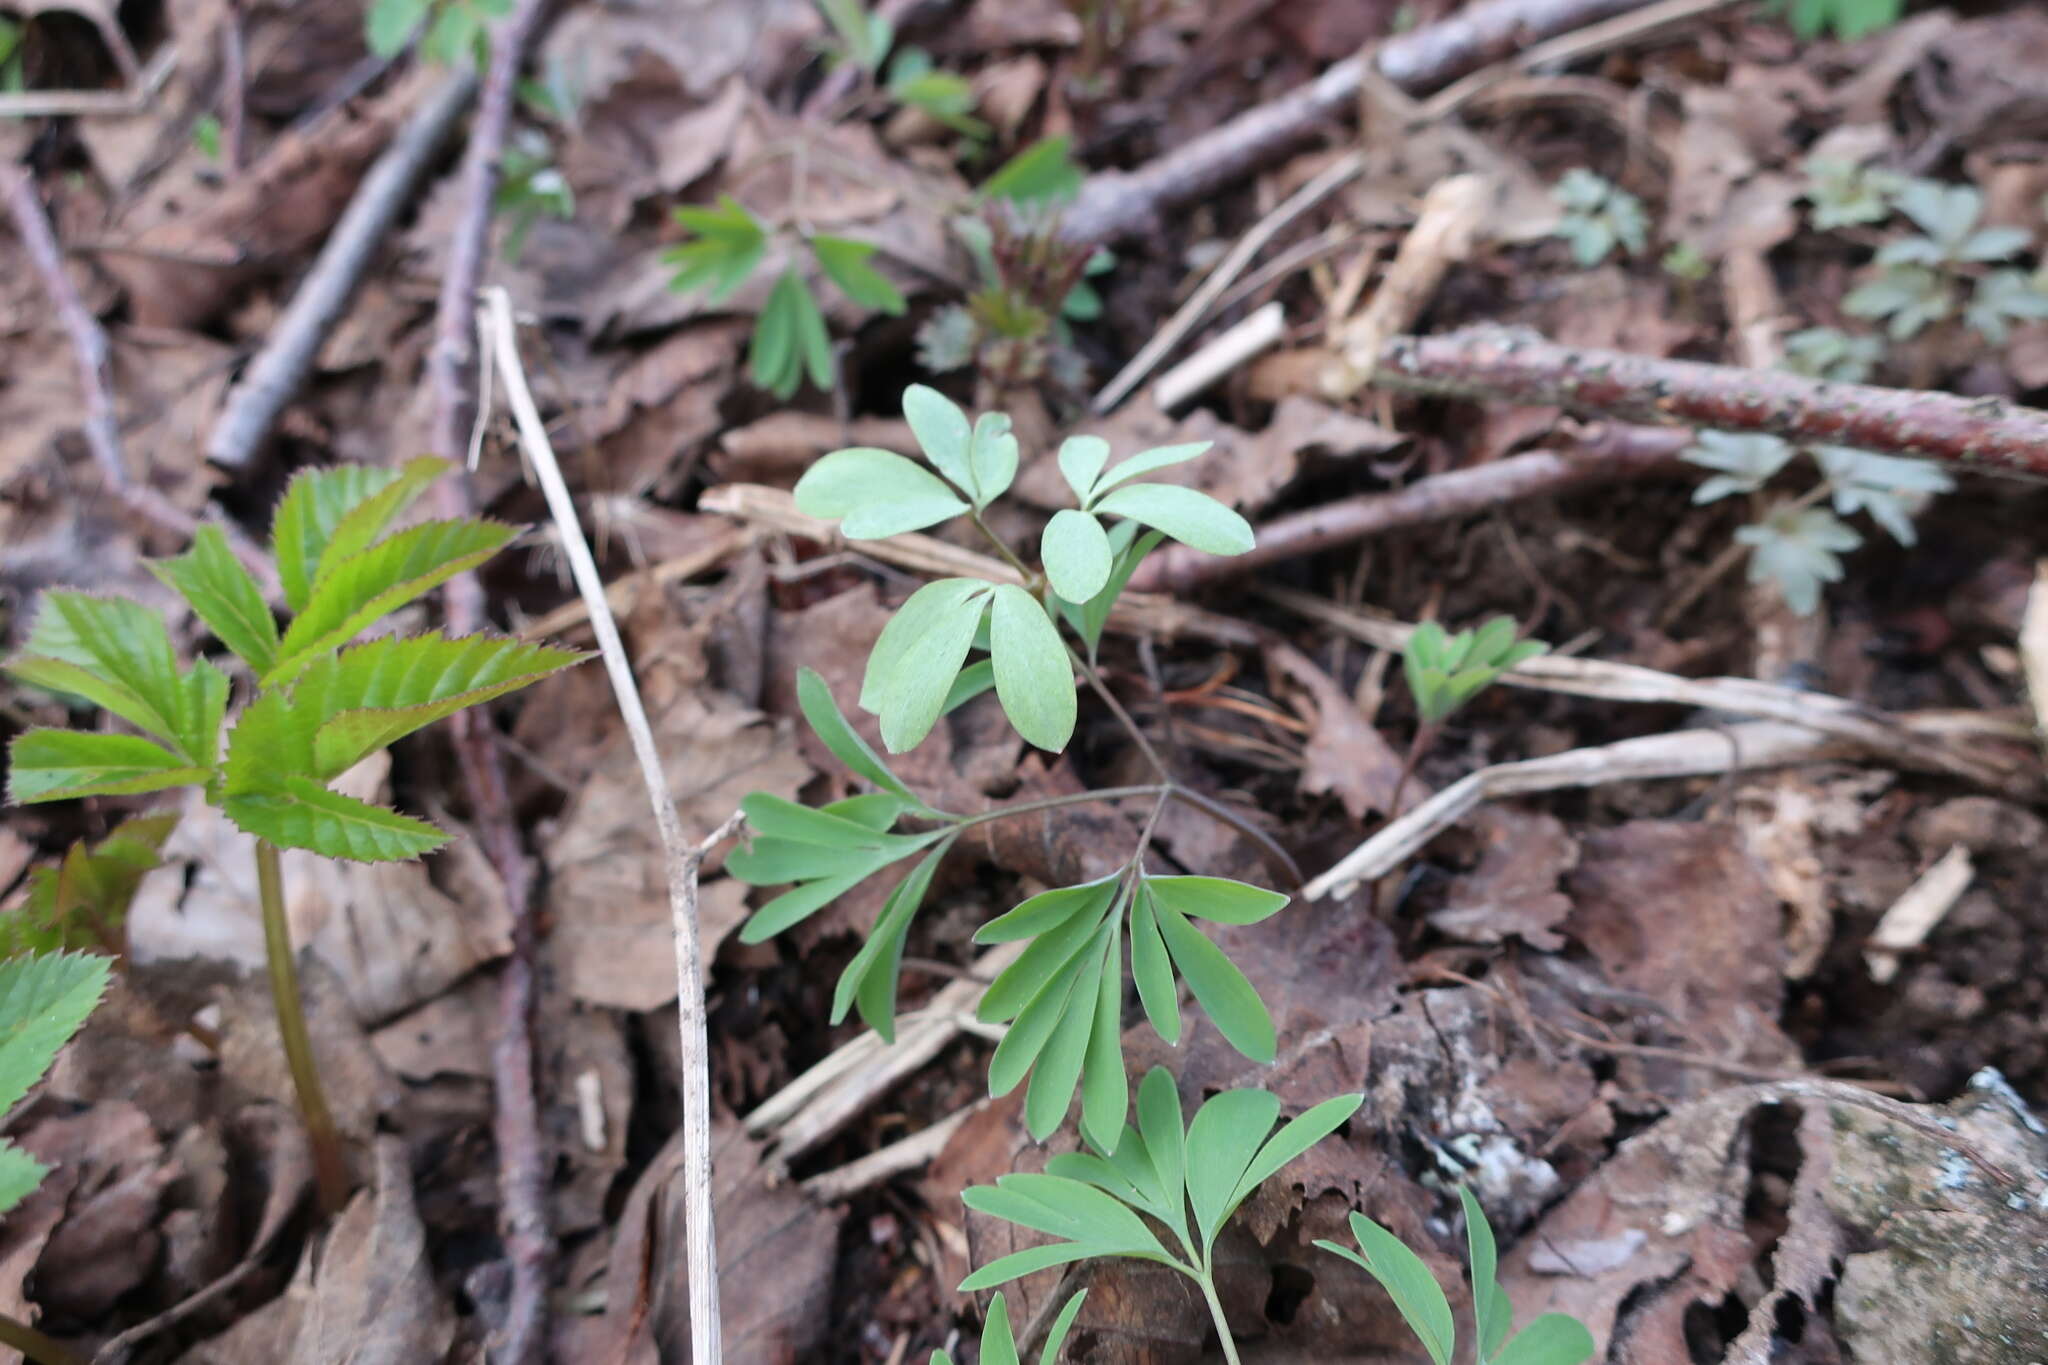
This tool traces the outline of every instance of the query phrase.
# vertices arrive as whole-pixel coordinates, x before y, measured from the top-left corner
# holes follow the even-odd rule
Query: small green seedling
[[[25,24],[0,16],[0,93],[19,93],[26,89],[24,50],[27,29]]]
[[[1803,165],[1810,182],[1804,196],[1812,206],[1812,225],[1820,231],[1882,222],[1892,215],[1895,199],[1909,184],[1908,178],[1898,172],[1825,156],[1812,156]]]
[[[1898,22],[1905,0],[1769,0],[1767,10],[1784,15],[1796,34],[1810,40],[1827,31],[1842,40],[1854,40],[1882,30]]]
[[[108,958],[66,952],[17,955],[0,962],[0,1117],[13,1109],[48,1071],[60,1049],[78,1032],[106,989],[111,964]],[[12,1209],[39,1186],[48,1169],[12,1143],[0,1138],[0,1215]]]
[[[895,28],[886,16],[866,8],[857,0],[816,0],[832,31],[833,39],[822,46],[831,60],[856,67],[869,89],[880,89],[904,106],[919,109],[942,124],[977,141],[990,135],[988,125],[972,117],[975,100],[971,84],[963,77],[937,68],[927,52],[913,47],[897,47]],[[887,78],[877,86],[887,63]]]
[[[533,225],[544,216],[567,222],[575,216],[575,198],[570,185],[556,165],[547,138],[537,130],[523,128],[506,149],[501,162],[501,176],[495,199],[495,210],[507,219],[508,225],[503,247],[505,258],[516,263],[522,253],[525,240]]]
[[[1545,653],[1549,647],[1541,641],[1517,640],[1514,620],[1499,615],[1477,629],[1450,635],[1435,621],[1421,623],[1410,634],[1403,653],[1404,673],[1424,724],[1436,727],[1514,666]]]
[[[1803,616],[1817,610],[1823,585],[1842,578],[1840,555],[1860,547],[1864,538],[1841,518],[1865,512],[1903,546],[1917,542],[1913,521],[1932,496],[1952,490],[1953,481],[1943,468],[1928,462],[1877,455],[1840,446],[1815,446],[1806,450],[1820,470],[1821,481],[1800,498],[1779,501],[1736,532],[1737,542],[1750,547],[1749,581],[1776,583],[1789,606]],[[1703,505],[1733,495],[1756,495],[1802,451],[1774,435],[1706,432],[1681,456],[1689,463],[1717,471],[1694,491],[1693,502]],[[1810,505],[1824,496],[1834,510]]]
[[[793,264],[778,277],[758,315],[748,360],[753,383],[785,400],[795,393],[807,376],[821,390],[833,386],[833,361],[826,321],[801,268]],[[695,237],[665,252],[662,259],[675,270],[669,286],[680,293],[703,289],[710,304],[722,303],[750,277],[767,253],[772,231],[729,194],[714,207],[678,207],[673,217]],[[855,303],[898,316],[907,308],[902,294],[868,263],[876,247],[854,239],[811,233],[795,236],[825,276]]]
[[[1227,1361],[1239,1360],[1215,1284],[1214,1241],[1235,1211],[1261,1184],[1345,1123],[1364,1101],[1359,1093],[1326,1100],[1274,1130],[1281,1102],[1264,1089],[1226,1090],[1207,1101],[1183,1129],[1183,1111],[1174,1079],[1164,1068],[1153,1068],[1138,1088],[1136,1126],[1125,1123],[1120,1141],[1107,1151],[1083,1135],[1093,1151],[1054,1155],[1042,1174],[1012,1174],[963,1192],[963,1201],[974,1210],[1059,1239],[1000,1258],[974,1272],[959,1286],[962,1293],[991,1288],[1048,1267],[1101,1258],[1129,1257],[1167,1266],[1197,1283],[1208,1306]]]
[[[366,40],[373,55],[385,58],[396,56],[424,25],[419,54],[427,60],[443,66],[455,66],[469,58],[481,69],[487,65],[490,22],[511,12],[514,0],[373,0],[365,19]]]
[[[1498,1278],[1496,1242],[1482,1209],[1467,1189],[1459,1187],[1466,1220],[1476,1332],[1475,1357],[1476,1365],[1579,1365],[1592,1357],[1596,1345],[1585,1325],[1565,1314],[1543,1314],[1513,1334],[1513,1309]],[[1348,1219],[1359,1251],[1319,1238],[1316,1245],[1361,1267],[1382,1286],[1435,1365],[1452,1365],[1456,1347],[1455,1323],[1449,1303],[1428,1266],[1397,1237],[1361,1213],[1353,1212]]]
[[[1706,279],[1711,273],[1712,265],[1696,246],[1688,242],[1679,242],[1670,247],[1661,259],[1660,268],[1674,279],[1686,284],[1696,284]]]
[[[997,1292],[991,1302],[980,1342],[979,1365],[1020,1365],[1019,1351],[1011,1327],[1004,1295]],[[1052,1324],[1039,1357],[1039,1365],[1056,1365],[1059,1352],[1079,1313],[1087,1294],[1085,1289],[1070,1297]],[[945,1350],[934,1350],[929,1365],[953,1365],[952,1357]]]
[[[97,842],[77,841],[55,867],[40,867],[31,872],[25,904],[12,914],[0,916],[0,957],[13,957],[24,953],[101,950],[118,960],[128,957],[126,916],[144,875],[159,865],[162,846],[179,821],[175,812],[129,818]]]
[[[1553,189],[1553,196],[1565,211],[1554,233],[1568,242],[1575,262],[1584,268],[1599,265],[1618,247],[1630,257],[1646,250],[1649,221],[1640,199],[1585,168],[1574,168],[1566,172]]]
[[[2033,240],[2027,230],[2008,226],[1982,226],[1983,194],[1971,186],[1912,179],[1893,196],[1896,208],[1923,230],[1923,235],[1888,242],[1876,255],[1877,276],[1844,296],[1842,308],[1850,316],[1885,320],[1892,339],[1906,340],[1931,325],[1962,313],[1966,322],[1995,345],[2004,341],[2012,322],[2048,318],[2048,289],[2038,277],[2016,267],[1983,268],[2018,256]],[[1964,284],[1971,285],[1967,305],[1960,296]]]
[[[1783,367],[1793,372],[1830,381],[1857,383],[1867,382],[1884,356],[1884,343],[1875,336],[1850,334],[1829,328],[1809,328],[1785,337]]]
[[[182,597],[248,676],[249,701],[229,724],[229,674],[205,658],[181,666],[162,614],[138,602],[56,590],[46,593],[25,647],[4,665],[21,682],[96,705],[141,733],[34,727],[15,737],[10,750],[9,797],[24,803],[194,787],[254,840],[269,969],[284,1046],[314,1147],[323,1202],[337,1210],[348,1192],[340,1142],[326,1107],[303,1018],[281,886],[281,847],[367,863],[415,858],[447,842],[448,835],[424,821],[345,795],[330,784],[347,770],[400,738],[457,712],[528,685],[583,658],[575,652],[485,635],[450,639],[435,632],[355,642],[371,625],[500,551],[517,533],[510,525],[474,519],[423,522],[392,532],[391,525],[449,466],[427,457],[397,469],[351,466],[301,472],[292,480],[272,522],[272,552],[289,619],[281,631],[261,588],[217,527],[202,527],[186,555],[149,563],[157,578]]]

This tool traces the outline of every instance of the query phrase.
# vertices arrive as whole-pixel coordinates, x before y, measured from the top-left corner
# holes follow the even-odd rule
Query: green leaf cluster
[[[1547,651],[1548,645],[1535,640],[1517,641],[1514,620],[1499,615],[1477,629],[1448,634],[1436,621],[1424,622],[1411,631],[1403,652],[1404,672],[1421,717],[1427,725],[1437,725],[1513,667]]]
[[[824,316],[801,268],[793,263],[776,279],[757,317],[749,354],[749,372],[754,384],[787,400],[807,378],[819,389],[833,387],[831,343]],[[731,195],[722,195],[715,206],[680,206],[672,212],[677,222],[694,236],[663,253],[662,260],[673,269],[669,287],[680,293],[703,289],[710,304],[721,303],[746,282],[766,255],[772,233]],[[854,303],[891,315],[901,315],[908,306],[901,293],[869,263],[877,248],[855,239],[808,233],[800,239],[822,273]]]
[[[1959,315],[1991,345],[2004,344],[2014,323],[2048,318],[2048,280],[2040,273],[2009,265],[1987,268],[2012,259],[2032,244],[2032,233],[2014,226],[1981,226],[1985,199],[1976,187],[1913,179],[1901,181],[1890,196],[1891,205],[1921,229],[1923,234],[1894,240],[1881,247],[1874,258],[1876,274],[1843,297],[1843,311],[1851,316],[1884,320],[1889,335],[1896,340],[1909,339],[1930,325]]]
[[[1883,222],[1892,215],[1894,200],[1907,185],[1908,178],[1897,172],[1825,156],[1812,156],[1803,163],[1809,182],[1804,196],[1812,206],[1812,224],[1818,231]]]
[[[374,56],[392,58],[402,51],[414,33],[425,27],[419,43],[422,58],[441,65],[453,66],[470,59],[480,70],[488,64],[489,23],[511,12],[513,0],[373,0],[365,18],[365,39]]]
[[[576,198],[567,180],[556,166],[546,137],[535,130],[522,130],[506,149],[501,160],[500,180],[494,203],[496,211],[509,221],[503,248],[506,259],[516,262],[522,253],[525,240],[533,225],[544,216],[566,221],[574,217]]]
[[[999,1292],[992,1299],[982,1334],[978,1359],[981,1365],[1020,1365],[1019,1351],[1010,1323],[1004,1295]],[[1053,1321],[1039,1356],[1039,1365],[1056,1365],[1060,1350],[1078,1315],[1087,1295],[1085,1288],[1071,1296]],[[945,1350],[934,1350],[929,1365],[953,1365],[951,1356]]]
[[[1618,247],[1628,256],[1639,255],[1647,247],[1648,219],[1640,199],[1584,167],[1569,169],[1553,188],[1553,196],[1564,210],[1554,234],[1568,242],[1574,261],[1583,268],[1599,265]]]
[[[1063,134],[1039,139],[1014,154],[982,184],[979,191],[984,199],[1000,200],[1022,207],[1056,207],[1078,196],[1086,177],[1085,169],[1071,156],[1071,138]]]
[[[398,469],[358,466],[306,471],[293,478],[272,522],[272,548],[289,618],[281,630],[261,588],[216,527],[201,528],[187,554],[149,564],[248,671],[256,691],[220,746],[229,697],[228,674],[207,660],[180,665],[162,616],[137,603],[60,590],[47,593],[24,649],[4,666],[25,683],[90,701],[142,734],[32,728],[14,739],[8,788],[13,801],[34,802],[198,786],[239,828],[274,844],[370,862],[414,857],[446,841],[435,826],[333,791],[327,784],[365,757],[433,721],[531,683],[582,658],[575,652],[482,635],[452,640],[436,634],[352,643],[366,628],[499,551],[516,534],[513,527],[484,520],[427,521],[391,531],[394,522],[446,468],[445,462],[425,457]]]
[[[1513,1310],[1497,1274],[1497,1253],[1494,1235],[1476,1199],[1462,1186],[1458,1189],[1466,1220],[1475,1325],[1477,1365],[1580,1365],[1594,1354],[1595,1342],[1582,1323],[1563,1314],[1542,1314],[1517,1333],[1513,1333]],[[1321,1238],[1316,1245],[1361,1267],[1382,1286],[1435,1365],[1451,1365],[1455,1352],[1455,1325],[1450,1305],[1426,1263],[1391,1233],[1361,1213],[1353,1212],[1349,1220],[1358,1251]]]
[[[77,840],[57,864],[31,870],[26,901],[16,912],[0,916],[0,958],[11,958],[25,953],[100,950],[124,957],[126,950],[125,918],[143,876],[158,865],[163,844],[179,820],[175,813],[131,817],[97,842]]]
[[[1142,450],[1110,468],[1108,443],[1098,436],[1068,437],[1058,452],[1059,469],[1080,507],[1056,512],[1043,534],[1040,550],[1049,583],[1062,601],[1079,606],[1094,601],[1113,577],[1117,555],[1101,519],[1109,515],[1138,523],[1196,549],[1216,555],[1240,555],[1253,548],[1253,530],[1241,515],[1203,492],[1177,484],[1133,482],[1144,475],[1194,459],[1211,448],[1207,441]]]
[[[108,982],[110,961],[102,957],[62,952],[16,956],[0,962],[0,1116],[11,1110],[46,1073],[61,1048],[75,1034],[98,1003]],[[0,1215],[13,1208],[39,1185],[48,1169],[13,1144],[0,1139]]]
[[[1154,1067],[1138,1088],[1136,1125],[1127,1122],[1113,1150],[1095,1149],[1054,1156],[1041,1174],[1006,1174],[993,1186],[970,1187],[962,1196],[969,1208],[1048,1235],[1058,1240],[1005,1256],[975,1271],[959,1286],[962,1293],[991,1288],[1048,1267],[1107,1257],[1131,1257],[1167,1266],[1202,1284],[1213,1295],[1214,1241],[1233,1213],[1262,1183],[1350,1119],[1364,1099],[1353,1093],[1322,1102],[1274,1131],[1281,1104],[1268,1090],[1226,1090],[1205,1102],[1184,1129],[1181,1101],[1170,1072]],[[1154,1228],[1163,1228],[1171,1239],[1170,1247]]]
[[[1783,366],[1790,371],[1815,378],[1848,383],[1867,383],[1884,355],[1884,343],[1875,336],[1855,335],[1823,327],[1804,329],[1785,337]]]
[[[1802,38],[1811,39],[1828,32],[1843,40],[1854,40],[1882,30],[1897,22],[1902,12],[1904,0],[1769,0],[1767,10],[1785,16],[1796,34]]]

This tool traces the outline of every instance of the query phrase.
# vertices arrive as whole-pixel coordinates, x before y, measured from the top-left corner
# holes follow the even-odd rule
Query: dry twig
[[[1775,434],[1797,442],[1840,444],[1879,453],[1944,461],[1999,472],[2048,478],[2048,413],[1998,400],[1825,381],[1793,374],[1563,346],[1524,330],[1487,325],[1431,337],[1397,336],[1384,347],[1371,382],[1384,387],[1510,404],[1563,406],[1592,415],[1624,420]]]
[[[697,1365],[716,1365],[723,1358],[711,1178],[710,1106],[704,972],[697,916],[697,870],[707,850],[739,828],[737,815],[694,849],[686,840],[641,698],[596,566],[523,370],[509,295],[500,287],[484,290],[486,319],[498,372],[525,451],[543,491],[580,593],[590,612],[591,623],[652,807],[665,855],[675,939],[683,1105],[683,1171],[692,1352]]]

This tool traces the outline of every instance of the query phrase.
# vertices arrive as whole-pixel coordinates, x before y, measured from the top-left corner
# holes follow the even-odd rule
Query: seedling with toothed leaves
[[[975,1271],[959,1286],[962,1292],[992,1288],[1049,1267],[1102,1258],[1129,1257],[1165,1266],[1195,1281],[1209,1310],[1227,1361],[1239,1359],[1216,1287],[1215,1239],[1240,1205],[1269,1178],[1344,1124],[1364,1102],[1361,1094],[1341,1095],[1316,1105],[1273,1131],[1282,1105],[1274,1095],[1261,1089],[1229,1089],[1207,1100],[1186,1127],[1174,1078],[1163,1068],[1153,1068],[1138,1088],[1136,1124],[1124,1122],[1119,1140],[1106,1147],[1082,1130],[1090,1151],[1054,1155],[1041,1173],[1000,1176],[995,1186],[970,1187],[961,1196],[969,1208],[1058,1239],[999,1259]]]
[[[1513,1309],[1498,1278],[1496,1242],[1479,1202],[1461,1185],[1459,1193],[1466,1220],[1476,1334],[1475,1365],[1579,1365],[1592,1357],[1596,1344],[1584,1324],[1566,1315],[1553,1313],[1539,1316],[1517,1333],[1513,1332]],[[1455,1324],[1450,1306],[1428,1265],[1394,1235],[1361,1213],[1353,1212],[1348,1219],[1359,1250],[1319,1238],[1315,1245],[1366,1270],[1384,1289],[1435,1365],[1452,1365],[1456,1350]]]
[[[892,1037],[898,972],[906,937],[940,862],[962,833],[987,821],[1083,801],[1153,797],[1153,818],[1173,798],[1236,825],[1285,862],[1271,841],[1218,804],[1175,783],[1095,670],[1095,655],[1112,606],[1145,554],[1165,537],[1216,554],[1250,550],[1252,531],[1241,516],[1198,490],[1143,478],[1201,455],[1207,443],[1157,448],[1112,464],[1109,444],[1089,435],[1066,440],[1057,461],[1077,504],[1056,514],[1040,541],[1041,568],[1031,567],[989,529],[982,513],[1011,486],[1019,465],[1018,444],[1005,414],[970,415],[932,388],[911,386],[903,410],[926,462],[876,448],[851,448],[822,456],[796,485],[798,509],[834,521],[848,540],[883,538],[966,516],[1018,572],[1012,581],[955,576],[919,587],[882,630],[869,657],[858,704],[876,718],[885,751],[899,754],[921,743],[947,712],[988,690],[1027,741],[1051,752],[1065,748],[1077,724],[1076,672],[1101,696],[1159,770],[1159,783],[1014,804],[971,816],[941,811],[924,800],[855,732],[816,673],[798,675],[798,700],[812,728],[842,763],[876,789],[814,810],[759,792],[743,804],[756,838],[727,865],[744,882],[791,887],[758,909],[741,933],[751,943],[787,930],[884,867],[919,859],[888,899],[870,937],[841,977],[832,1007],[835,1022],[853,1011],[885,1037]],[[1232,1046],[1259,1061],[1275,1055],[1274,1027],[1254,988],[1195,923],[1252,924],[1284,907],[1287,895],[1219,877],[1154,875],[1145,865],[1154,823],[1148,820],[1129,858],[1112,874],[1081,885],[1051,888],[980,927],[977,942],[1028,944],[987,990],[978,1009],[985,1021],[1012,1023],[990,1064],[990,1090],[1001,1095],[1029,1081],[1024,1109],[1031,1132],[1043,1139],[1060,1126],[1080,1088],[1083,1130],[1104,1150],[1115,1148],[1129,1095],[1120,1044],[1125,948],[1146,1015],[1169,1042],[1181,1036],[1180,982]]]
[[[1933,496],[1953,489],[1953,479],[1939,465],[1834,446],[1805,448],[1823,476],[1806,494],[1765,504],[1760,493],[1802,450],[1772,434],[1705,432],[1680,456],[1687,462],[1716,472],[1696,489],[1692,500],[1701,505],[1734,495],[1748,495],[1756,506],[1755,519],[1735,532],[1737,542],[1750,548],[1749,581],[1775,583],[1792,610],[1808,616],[1818,609],[1822,587],[1843,577],[1840,555],[1860,547],[1864,537],[1842,518],[1864,512],[1904,547],[1916,544],[1913,521]],[[1814,505],[1825,498],[1833,509]]]
[[[1435,621],[1422,622],[1411,632],[1403,648],[1403,669],[1420,721],[1401,765],[1389,805],[1391,815],[1400,814],[1402,796],[1414,770],[1450,716],[1518,664],[1547,651],[1548,645],[1535,640],[1518,640],[1514,620],[1500,615],[1478,629],[1449,634]]]
[[[132,817],[96,841],[77,840],[55,867],[41,867],[31,871],[26,902],[11,914],[0,915],[0,959],[33,952],[101,951],[119,960],[128,957],[126,921],[131,903],[144,875],[159,865],[162,846],[179,821],[175,812]]]
[[[206,658],[180,664],[163,616],[139,603],[55,590],[46,594],[25,646],[4,665],[22,683],[93,703],[140,733],[33,728],[16,737],[10,749],[9,796],[18,803],[196,788],[254,841],[268,964],[287,1059],[314,1147],[323,1204],[337,1210],[348,1191],[342,1149],[324,1100],[302,1013],[281,885],[280,848],[366,862],[412,859],[445,843],[448,836],[424,821],[345,795],[330,784],[343,773],[400,738],[464,709],[526,686],[583,658],[576,652],[486,635],[452,638],[435,633],[357,641],[377,621],[496,554],[517,532],[510,525],[474,519],[423,522],[392,531],[395,522],[449,466],[425,457],[398,469],[352,466],[302,472],[292,480],[272,522],[272,553],[289,619],[281,630],[262,589],[216,527],[201,528],[188,553],[149,565],[232,654],[246,676],[246,704],[229,724],[230,675]]]

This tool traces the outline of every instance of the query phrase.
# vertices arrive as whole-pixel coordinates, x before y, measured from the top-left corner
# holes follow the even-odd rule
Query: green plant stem
[[[1019,573],[1027,587],[1039,578],[1008,545],[1005,541],[986,524],[978,510],[970,510],[970,517],[973,524],[1008,563]]]
[[[6,1314],[0,1314],[0,1344],[20,1352],[26,1360],[38,1365],[87,1365],[84,1358],[36,1329]]]
[[[268,972],[284,1052],[310,1142],[321,1208],[329,1216],[339,1213],[349,1197],[349,1183],[341,1141],[325,1099],[306,1026],[282,888],[281,863],[277,847],[260,838],[256,842],[256,859]]]
[[[1068,644],[1068,653],[1074,665],[1130,736],[1155,772],[1170,785],[1172,774],[1164,760],[1092,665]]]
[[[1028,801],[961,818],[957,826],[961,830],[996,820],[1084,803],[1116,800],[1146,795],[1159,796],[1173,790],[1171,784],[1160,783],[1099,789]]]
[[[1240,1365],[1235,1342],[1229,1329],[1222,1305],[1215,1289],[1212,1275],[1205,1273],[1194,1277],[1200,1286],[1211,1316],[1218,1332],[1220,1346],[1228,1365]]]
[[[1290,881],[1296,889],[1303,884],[1304,879],[1298,866],[1288,852],[1268,834],[1236,812],[1204,794],[1178,784],[1171,784],[1171,797],[1197,810],[1234,830],[1252,842],[1276,873]]]

